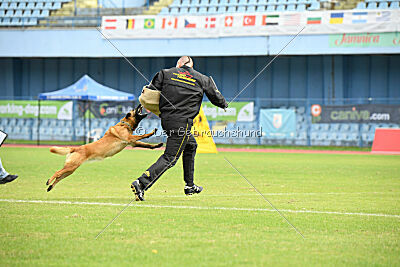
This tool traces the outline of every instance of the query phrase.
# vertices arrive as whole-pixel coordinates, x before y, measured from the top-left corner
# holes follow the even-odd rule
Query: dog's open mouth
[[[144,106],[140,105],[136,108],[135,113],[135,115],[136,117],[139,121],[144,118],[148,115],[147,113],[143,113],[143,107]]]

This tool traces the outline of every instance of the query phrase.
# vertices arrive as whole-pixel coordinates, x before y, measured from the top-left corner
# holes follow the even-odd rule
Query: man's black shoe
[[[184,191],[186,195],[191,195],[200,193],[203,189],[203,187],[195,185],[191,186],[187,186],[187,185],[184,187]]]
[[[0,180],[0,184],[3,184],[11,182],[17,178],[18,178],[18,175],[9,175],[4,178]]]
[[[145,201],[144,196],[144,190],[143,190],[139,181],[140,180],[135,180],[131,185],[132,191],[135,193],[136,197],[136,201]]]

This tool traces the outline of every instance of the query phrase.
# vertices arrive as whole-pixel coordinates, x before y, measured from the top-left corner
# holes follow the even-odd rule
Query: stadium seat
[[[389,5],[388,7],[388,2],[380,2],[378,8],[379,9],[388,9]]]
[[[279,12],[285,11],[285,5],[279,5],[276,7],[276,11]]]
[[[200,0],[200,6],[202,6],[207,7],[209,4],[209,0]]]
[[[160,15],[165,15],[169,14],[169,8],[167,7],[163,7],[165,8],[162,8],[159,14]]]
[[[286,11],[296,11],[296,6],[294,4],[291,4],[287,5]]]
[[[200,1],[198,0],[192,0],[191,3],[191,5],[189,6],[194,7],[199,7],[200,5]]]
[[[52,2],[46,2],[43,7],[43,9],[52,9],[52,5],[53,7]]]
[[[23,2],[19,2],[21,3],[18,3],[17,9],[25,9],[26,8],[26,4],[28,3]]]
[[[226,13],[236,13],[236,6],[228,6]]]
[[[210,14],[216,14],[217,12],[217,7],[215,6],[211,6],[210,8],[209,6],[207,13]]]
[[[12,10],[6,10],[5,17],[13,17],[14,13],[14,11]]]
[[[218,5],[218,0],[211,0],[209,5],[212,6],[213,6],[217,7]]]
[[[179,14],[187,14],[189,9],[188,7],[181,7],[179,10]]]
[[[309,11],[313,11],[320,10],[321,6],[320,7],[320,2],[313,2],[309,8],[308,9]]]
[[[207,7],[205,6],[201,6],[198,11],[199,16],[200,15],[204,15],[207,14]]]
[[[257,4],[257,0],[249,0],[247,4],[248,5],[256,5]]]
[[[377,3],[375,2],[372,2],[368,3],[367,9],[377,9]]]
[[[265,6],[257,6],[256,8],[256,12],[264,12],[265,10]]]
[[[366,9],[366,3],[364,2],[361,2],[357,3],[356,9]]]
[[[229,4],[228,0],[220,0],[219,4],[220,8],[222,6],[229,6]]]
[[[248,4],[248,1],[246,0],[239,0],[238,5],[242,5],[243,6]],[[255,1],[254,2],[255,4]]]
[[[172,15],[176,15],[179,14],[179,8],[177,7],[172,7],[170,10],[170,14]]]
[[[16,2],[12,2],[11,4],[10,2],[8,9],[17,9],[17,3]]]
[[[44,7],[44,2],[36,2],[35,9],[43,9]]]
[[[350,130],[350,125],[346,123],[342,124],[341,125],[340,130],[341,132],[345,132]]]
[[[296,11],[301,12],[306,11],[306,5],[304,4],[298,4],[296,8]]]
[[[180,5],[181,9],[183,7],[190,7],[190,1],[188,0],[182,0],[181,4]]]
[[[255,6],[252,5],[247,7],[247,12],[250,12],[248,13],[253,12],[253,14],[256,10]]]
[[[220,6],[218,7],[217,8],[217,12],[218,14],[222,14],[226,12],[226,6]]]
[[[190,7],[188,13],[191,14],[197,14],[197,7]]]
[[[274,12],[276,7],[277,6],[272,5],[271,5],[267,6],[267,7],[266,11],[269,12]]]
[[[234,5],[232,6],[237,6],[239,3],[238,4],[239,0],[229,0],[229,4],[230,6]]]
[[[392,9],[400,9],[400,3],[398,2],[394,2],[392,1],[389,8]]]
[[[181,1],[179,0],[174,0],[173,3],[168,7],[172,7],[170,8],[175,7],[179,7],[181,5]]]
[[[16,10],[14,14],[14,17],[22,17],[22,10]]]
[[[51,8],[54,10],[62,8],[61,7],[61,3],[59,2],[55,2],[57,3],[53,3],[53,7]]]
[[[246,6],[242,5],[240,6],[238,6],[237,11],[239,13],[245,13],[246,11]]]

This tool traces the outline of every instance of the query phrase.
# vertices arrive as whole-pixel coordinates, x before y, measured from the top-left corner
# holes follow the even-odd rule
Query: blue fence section
[[[328,103],[333,99],[360,98],[383,98],[388,102],[392,98],[400,98],[399,86],[400,82],[400,55],[353,55],[351,56],[281,56],[270,65],[239,97],[244,98],[269,98],[274,99],[278,98],[297,99],[319,98]],[[53,91],[70,85],[86,73],[98,82],[115,89],[139,95],[142,87],[148,82],[123,59],[117,58],[112,59],[102,58],[25,58],[0,58],[0,88],[2,97],[28,97],[35,98],[39,93]],[[245,57],[194,57],[195,68],[205,74],[212,75],[221,92],[228,98],[232,98],[246,86],[250,81],[273,57],[252,56]],[[174,66],[178,58],[172,57],[163,57],[159,58],[129,58],[149,80],[160,69]]]
[[[252,99],[256,102],[254,113],[255,120],[250,122],[218,121],[209,121],[210,129],[214,131],[214,142],[221,144],[276,145],[319,146],[355,146],[366,147],[371,146],[376,128],[400,128],[399,123],[312,123],[310,108],[311,104],[322,104],[323,99],[299,99],[295,100],[289,99]],[[90,139],[100,139],[109,128],[116,124],[122,118],[106,118],[102,119],[96,118],[86,119],[78,118],[76,106],[73,120],[40,119],[40,127],[38,119],[0,118],[0,128],[9,134],[9,139],[21,140],[35,140],[39,139],[43,142],[49,140],[69,141],[80,140],[84,142]],[[295,111],[295,134],[286,136],[265,134],[260,136],[256,132],[264,132],[267,130],[260,128],[260,110],[270,108]],[[142,134],[150,132],[155,128],[162,130],[160,120],[153,115],[141,122],[135,134]],[[344,104],[375,103],[388,102],[388,99],[345,99],[333,104]],[[166,137],[160,134],[149,139],[148,142],[164,142]],[[400,98],[390,100],[395,104],[400,105]],[[244,133],[237,135],[231,134],[238,131]]]

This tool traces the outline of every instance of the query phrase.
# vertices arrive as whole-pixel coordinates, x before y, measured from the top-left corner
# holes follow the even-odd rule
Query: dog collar
[[[120,122],[123,124],[127,125],[132,132],[134,131],[134,130],[130,124],[126,122],[121,120]]]

